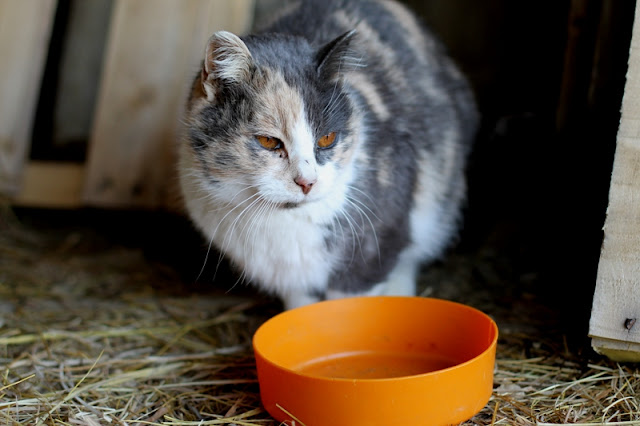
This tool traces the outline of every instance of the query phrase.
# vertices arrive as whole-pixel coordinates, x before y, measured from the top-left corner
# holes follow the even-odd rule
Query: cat
[[[422,264],[440,257],[457,235],[466,194],[465,164],[477,131],[478,115],[471,87],[439,42],[408,8],[392,0],[305,0],[294,3],[271,24],[244,37],[221,31],[214,33],[206,45],[202,68],[193,81],[184,118],[185,128],[179,144],[179,178],[187,212],[202,235],[242,271],[243,278],[282,299],[285,310],[326,299],[362,295],[416,295],[416,277]]]

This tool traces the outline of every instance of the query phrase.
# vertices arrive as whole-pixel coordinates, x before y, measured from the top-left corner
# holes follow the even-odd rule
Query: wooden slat
[[[41,78],[46,57],[57,0],[0,0],[0,192],[10,195],[16,194],[20,186],[23,167],[28,151],[35,108],[41,83]]]
[[[252,12],[252,2],[248,0],[211,1],[207,0],[118,0],[114,6],[111,28],[89,154],[87,183],[84,194],[86,202],[93,205],[129,207],[157,207],[165,204],[175,183],[174,172],[174,153],[177,129],[190,80],[196,71],[209,34],[217,28],[240,32],[246,29]]]
[[[633,360],[640,361],[640,14],[640,2],[637,6],[630,52],[629,64],[611,183],[603,246],[600,259],[589,334],[593,338],[592,344],[597,351],[605,354],[616,360]]]
[[[84,184],[85,166],[81,164],[31,161],[26,163],[23,174],[21,192],[12,200],[12,204],[24,207],[68,208],[77,208],[83,206],[82,195],[82,189]]]

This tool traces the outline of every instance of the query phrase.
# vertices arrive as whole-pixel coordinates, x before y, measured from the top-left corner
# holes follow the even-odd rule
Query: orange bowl
[[[264,323],[254,335],[253,343],[262,402],[266,410],[278,421],[297,426],[420,425],[432,426],[457,424],[472,417],[486,405],[492,392],[495,355],[498,330],[494,321],[482,312],[467,306],[443,300],[415,297],[358,297],[322,302],[283,312]]]

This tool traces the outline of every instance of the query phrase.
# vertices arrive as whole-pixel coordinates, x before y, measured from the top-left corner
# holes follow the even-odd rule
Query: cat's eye
[[[332,132],[319,138],[317,142],[318,147],[323,148],[327,148],[331,147],[334,143],[336,138],[336,132]]]
[[[282,147],[282,142],[278,139],[274,137],[262,136],[256,136],[256,138],[262,147],[263,147],[270,150],[276,150]]]

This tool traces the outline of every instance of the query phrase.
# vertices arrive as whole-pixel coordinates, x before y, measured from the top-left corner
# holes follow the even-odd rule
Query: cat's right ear
[[[356,37],[356,30],[354,29],[341,35],[320,49],[316,54],[317,68],[318,74],[328,79],[332,79],[344,73],[362,66],[361,59],[357,57],[352,46]]]
[[[202,87],[209,101],[213,101],[218,90],[222,86],[236,84],[248,80],[251,76],[252,69],[254,68],[252,56],[246,45],[238,36],[226,31],[220,31],[213,34],[208,41],[205,51],[205,56],[201,76]]]

